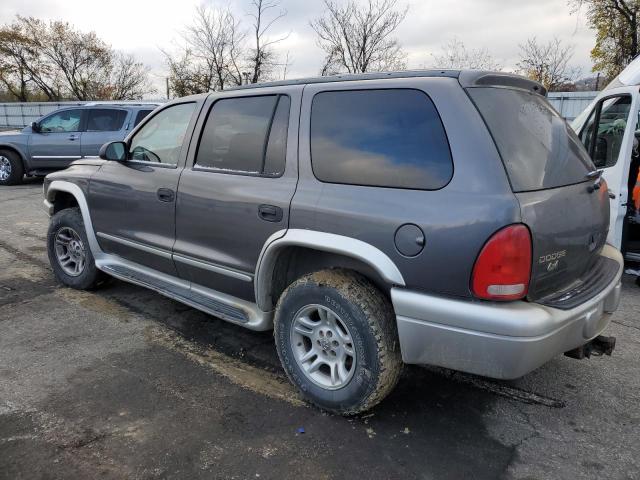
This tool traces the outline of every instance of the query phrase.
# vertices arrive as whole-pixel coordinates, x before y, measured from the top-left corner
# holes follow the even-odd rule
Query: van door
[[[622,87],[609,90],[590,107],[588,111],[577,119],[573,125],[591,156],[596,167],[604,171],[604,176],[611,194],[610,211],[610,221],[608,241],[619,249],[622,247],[622,232],[627,209],[628,189],[627,185],[635,133],[638,128],[638,87]]]
[[[298,177],[297,158],[297,131],[302,87],[264,88],[244,92],[237,91],[214,95],[208,100],[198,121],[185,169],[179,181],[176,212],[176,239],[173,259],[180,276],[198,285],[250,301],[255,299],[253,281],[256,265],[264,243],[273,235],[288,229],[290,203],[296,187]]]

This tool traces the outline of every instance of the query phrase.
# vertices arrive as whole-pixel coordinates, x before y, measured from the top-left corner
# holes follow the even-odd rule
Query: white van
[[[611,203],[610,227],[608,241],[626,254],[625,258],[630,261],[640,261],[640,217],[632,204],[633,200],[629,189],[633,190],[637,182],[638,172],[636,167],[639,153],[637,138],[640,138],[640,57],[638,57],[610,84],[595,99],[571,124],[589,152],[597,168],[603,171],[603,175],[608,185]]]

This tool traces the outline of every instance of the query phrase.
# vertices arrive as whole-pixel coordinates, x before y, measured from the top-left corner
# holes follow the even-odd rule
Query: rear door
[[[81,158],[81,140],[84,127],[86,109],[64,109],[53,113],[39,121],[40,131],[31,133],[29,141],[29,148],[31,159],[32,168],[61,168],[73,161]]]
[[[513,190],[520,204],[522,221],[529,227],[532,235],[533,261],[529,299],[537,299],[567,289],[585,279],[601,259],[599,254],[606,240],[609,226],[609,198],[604,182],[600,189],[596,178],[589,178],[595,167],[577,135],[541,95],[517,89],[479,87],[468,89],[469,94],[483,116],[499,150]]]
[[[174,258],[180,276],[199,285],[253,301],[253,276],[259,255],[266,240],[276,232],[284,231],[288,228],[290,202],[295,190],[298,176],[297,161],[297,132],[302,86],[282,88],[266,88],[250,92],[232,92],[212,96],[205,105],[197,125],[187,163],[178,188]]]
[[[638,112],[637,87],[624,87],[613,89],[593,104],[589,110],[574,122],[580,137],[595,164],[596,168],[604,170],[604,177],[613,196],[610,204],[611,208],[609,234],[610,243],[620,249],[622,245],[622,231],[627,210],[628,188],[628,179],[635,132],[638,128]]]
[[[106,252],[171,275],[177,275],[171,256],[171,251],[175,237],[175,205],[177,187],[194,123],[203,99],[171,104],[156,112],[128,139],[129,149],[129,158],[123,162],[108,161],[91,178],[89,200],[92,221],[101,248]]]
[[[82,135],[81,144],[81,153],[83,157],[90,156],[97,156],[102,145],[107,142],[124,139],[127,132],[125,128],[129,121],[130,113],[127,109],[107,108],[91,108],[87,110],[87,117],[86,128]]]

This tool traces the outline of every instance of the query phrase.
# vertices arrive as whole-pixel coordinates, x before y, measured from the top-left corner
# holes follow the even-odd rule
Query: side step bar
[[[166,274],[155,271],[120,258],[115,258],[108,255],[96,261],[96,266],[101,270],[119,279],[148,288],[168,297],[212,315],[253,330],[264,331],[272,328],[273,312],[263,312],[259,310],[256,304],[221,293]]]

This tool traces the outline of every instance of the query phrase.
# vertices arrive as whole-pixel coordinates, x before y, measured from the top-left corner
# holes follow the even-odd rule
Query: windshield
[[[493,137],[503,161],[514,192],[532,191],[559,187],[579,183],[587,180],[586,174],[595,169],[590,157],[575,133],[562,117],[554,110],[543,96],[525,91],[503,88],[469,88],[468,92],[484,119]]]

